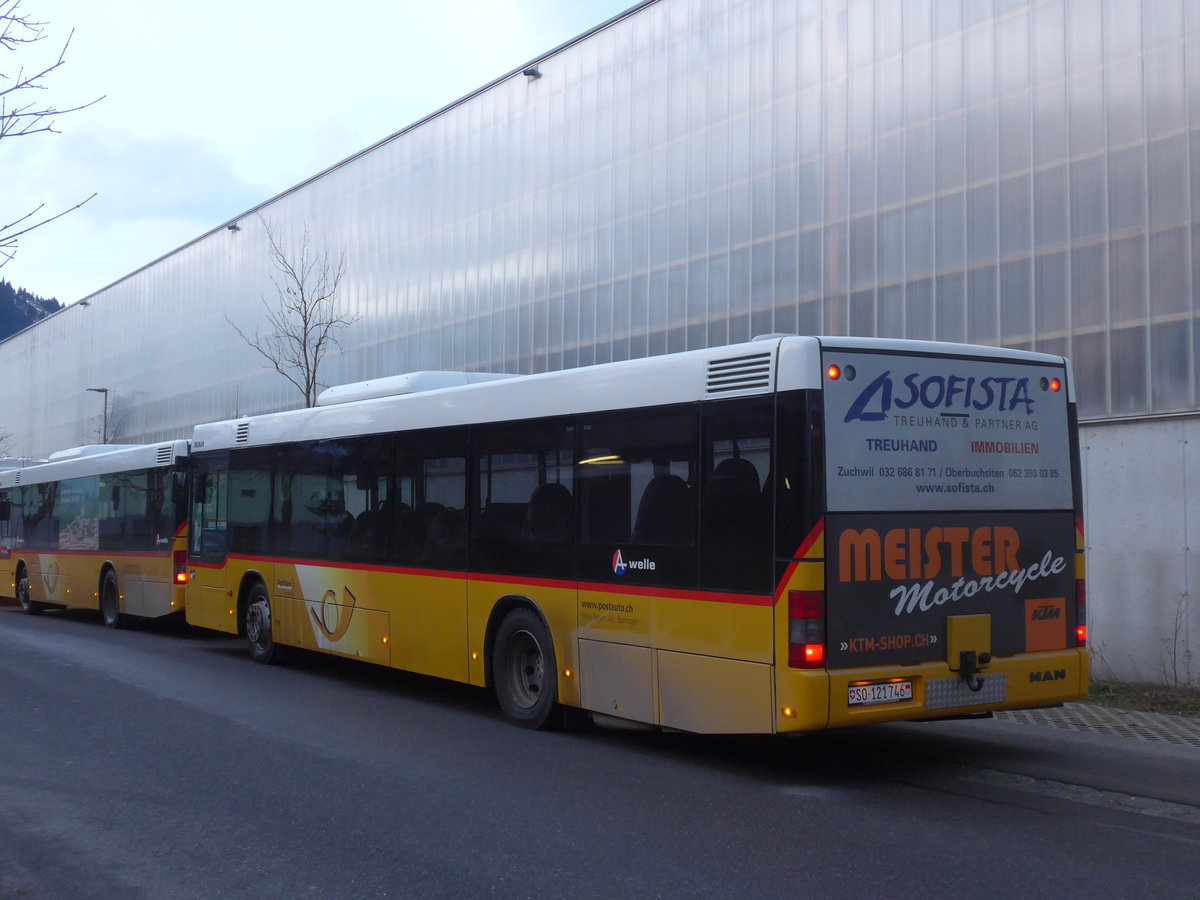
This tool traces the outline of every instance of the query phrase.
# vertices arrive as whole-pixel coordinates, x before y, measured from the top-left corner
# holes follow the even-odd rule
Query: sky
[[[7,223],[44,202],[44,213],[57,213],[96,193],[84,207],[22,238],[16,258],[0,269],[0,277],[37,295],[71,303],[97,291],[232,218],[635,5],[636,0],[306,0],[211,0],[201,4],[170,0],[21,0],[21,13],[45,24],[46,39],[30,49],[0,55],[0,74],[56,57],[73,29],[65,64],[49,76],[36,100],[62,109],[104,97],[93,106],[57,119],[59,133],[0,140],[0,219]]]

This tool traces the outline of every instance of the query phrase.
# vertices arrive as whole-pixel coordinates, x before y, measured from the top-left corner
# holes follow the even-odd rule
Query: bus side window
[[[337,451],[333,455],[333,479],[338,485],[341,498],[341,522],[334,526],[333,556],[357,561],[380,562],[386,558],[386,546],[390,528],[388,517],[391,476],[392,439],[387,434],[335,441]]]
[[[226,499],[228,472],[224,467],[200,472],[196,474],[191,534],[191,556],[213,562],[222,562],[227,552],[226,533]],[[227,460],[220,460],[220,464],[227,464]]]
[[[465,567],[466,541],[466,469],[467,429],[462,426],[428,431],[396,434],[393,473],[395,492],[381,507],[380,513],[386,533],[386,556],[389,562],[443,569],[460,570]]]
[[[766,591],[771,589],[772,571],[771,533],[772,507],[770,496],[772,448],[773,406],[771,399],[749,398],[717,401],[705,404],[702,441],[701,552],[701,585],[736,590]]]
[[[776,440],[771,492],[775,495],[775,553],[777,559],[790,559],[821,519],[825,505],[824,478],[824,441],[820,423],[823,417],[821,391],[791,391],[778,394]]]
[[[626,577],[625,558],[647,563],[637,574],[638,584],[689,588],[697,585],[698,407],[691,404],[642,410],[592,414],[582,418],[578,469],[581,530],[578,552],[578,577],[588,580],[612,581]]]
[[[575,509],[573,451],[574,427],[568,418],[476,427],[472,471],[474,475],[471,535],[472,570],[523,573],[547,577],[568,577],[572,572]]]

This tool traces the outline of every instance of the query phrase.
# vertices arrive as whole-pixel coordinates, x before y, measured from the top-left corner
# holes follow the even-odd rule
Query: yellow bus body
[[[30,598],[33,602],[50,606],[98,610],[101,585],[106,571],[111,569],[117,577],[120,613],[145,618],[158,618],[184,611],[186,586],[174,581],[174,554],[186,550],[186,530],[170,539],[165,551],[152,552],[36,551],[13,553],[6,568],[7,599],[14,599],[18,566],[23,563],[29,576]]]

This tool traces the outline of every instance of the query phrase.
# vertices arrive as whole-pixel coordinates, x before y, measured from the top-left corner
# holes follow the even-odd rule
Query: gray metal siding
[[[974,341],[1066,355],[1073,359],[1085,419],[1197,410],[1197,321],[1193,267],[1200,115],[1200,11],[1181,0],[936,2],[925,0],[659,0],[541,59],[536,81],[517,73],[260,207],[261,214],[296,244],[302,231],[348,255],[342,302],[359,319],[321,373],[329,385],[427,368],[531,373],[733,342],[776,331]],[[237,232],[220,229],[0,345],[0,382],[9,385],[1,423],[18,437],[13,451],[35,455],[88,440],[102,410],[91,386],[110,387],[110,428],[119,440],[148,442],[184,436],[194,423],[293,407],[299,395],[236,337],[225,316],[252,330],[272,285],[262,225],[248,214]]]

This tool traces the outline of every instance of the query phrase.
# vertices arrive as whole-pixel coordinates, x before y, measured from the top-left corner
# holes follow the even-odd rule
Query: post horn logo
[[[344,637],[348,630],[356,604],[356,597],[344,585],[343,590],[343,602],[339,605],[334,590],[327,590],[321,600],[319,613],[310,606],[309,611],[315,627],[331,642],[338,642]]]
[[[60,574],[59,564],[56,562],[51,562],[47,568],[43,571],[43,581],[48,595],[53,595],[56,590]]]

